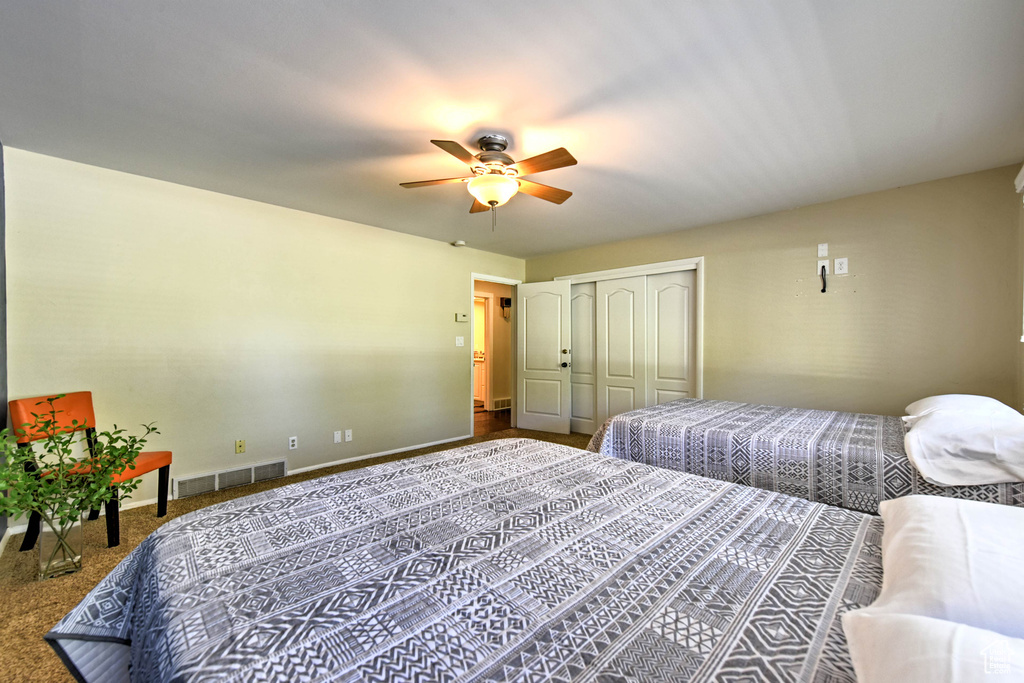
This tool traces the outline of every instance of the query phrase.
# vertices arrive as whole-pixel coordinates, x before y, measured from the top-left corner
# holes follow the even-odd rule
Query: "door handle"
[[[562,362],[561,365],[562,368],[570,367],[571,364],[567,362]]]

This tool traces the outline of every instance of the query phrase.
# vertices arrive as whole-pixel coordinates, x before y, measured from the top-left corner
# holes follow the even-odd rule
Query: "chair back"
[[[55,419],[57,431],[65,433],[86,430],[95,430],[96,423],[90,391],[69,393],[53,401],[53,408],[56,412]],[[46,438],[47,434],[33,429],[35,418],[33,414],[44,415],[49,413],[50,405],[46,401],[54,395],[10,400],[9,407],[11,415],[11,427],[19,445]]]

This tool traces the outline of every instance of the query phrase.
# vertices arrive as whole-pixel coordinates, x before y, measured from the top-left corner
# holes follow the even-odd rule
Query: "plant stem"
[[[58,528],[50,517],[44,515],[47,525],[56,537],[57,541],[45,565],[45,571],[47,574],[54,562],[57,554],[59,550],[63,549],[66,559],[70,560],[77,566],[79,562],[74,562],[74,558],[77,554],[67,541],[65,537],[69,530],[74,527],[74,521],[66,527],[62,525]]]

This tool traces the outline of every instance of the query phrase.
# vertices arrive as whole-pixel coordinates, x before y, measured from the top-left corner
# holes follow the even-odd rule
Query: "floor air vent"
[[[243,469],[239,469],[218,473],[217,478],[217,488],[222,489],[253,483],[253,474],[252,467],[247,467]]]
[[[256,482],[283,477],[286,473],[286,465],[285,461],[255,466],[253,469],[253,480]]]
[[[278,462],[265,463],[212,473],[199,475],[184,479],[174,479],[174,499],[181,498],[233,487],[282,477],[287,474],[287,462],[283,460]]]
[[[204,475],[187,479],[176,479],[175,484],[176,492],[174,498],[181,498],[211,492],[216,490],[216,475]]]

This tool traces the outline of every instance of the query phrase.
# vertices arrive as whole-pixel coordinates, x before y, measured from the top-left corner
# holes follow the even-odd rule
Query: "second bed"
[[[880,501],[916,494],[937,495],[1024,507],[1024,483],[965,486],[938,486],[925,480],[909,460],[904,449],[905,428],[901,417],[793,408],[702,399],[683,399],[613,416],[594,435],[587,449],[623,459],[751,486],[876,515]]]

